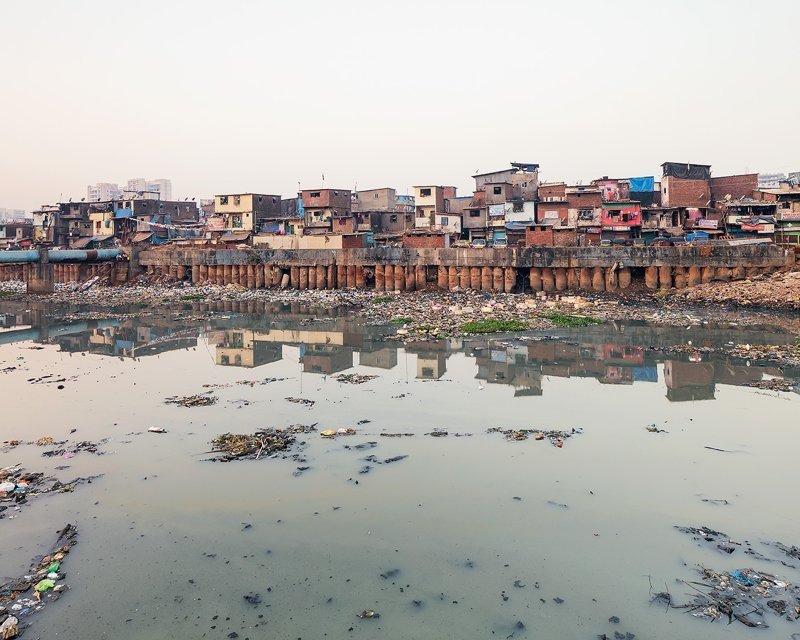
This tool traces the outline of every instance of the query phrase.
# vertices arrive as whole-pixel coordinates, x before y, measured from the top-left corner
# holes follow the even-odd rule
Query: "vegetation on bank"
[[[563,314],[558,312],[548,312],[540,315],[541,318],[549,320],[554,326],[564,328],[578,328],[585,327],[597,324],[602,324],[603,321],[589,316]]]
[[[372,303],[375,304],[381,304],[393,301],[393,298],[389,296],[380,296],[373,298]]]
[[[464,333],[477,334],[507,332],[521,331],[529,329],[528,323],[518,320],[485,319],[483,320],[467,322],[462,325],[462,330]]]
[[[397,325],[403,325],[410,324],[415,320],[411,317],[395,317],[390,320],[390,324]]]

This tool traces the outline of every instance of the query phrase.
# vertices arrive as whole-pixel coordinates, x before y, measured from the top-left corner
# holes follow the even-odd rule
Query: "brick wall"
[[[710,186],[712,198],[716,201],[723,200],[726,195],[730,195],[733,199],[737,199],[745,197],[750,198],[753,196],[753,191],[758,187],[758,174],[743,174],[739,175],[712,177]]]
[[[403,247],[406,248],[420,249],[425,248],[445,248],[445,238],[444,234],[410,234],[403,237]]]
[[[662,205],[666,207],[685,207],[704,208],[710,206],[708,203],[711,198],[710,192],[709,181],[703,180],[688,180],[676,178],[672,176],[665,176],[662,181]]]
[[[539,196],[540,200],[545,200],[551,198],[565,199],[566,184],[560,183],[561,184],[541,185],[539,187]]]
[[[531,247],[534,246],[554,246],[554,234],[552,228],[543,229],[535,227],[527,227],[525,237],[525,246]]]
[[[569,205],[565,202],[545,202],[539,201],[536,206],[536,219],[538,223],[550,219],[556,219],[552,217],[552,212],[556,212],[561,223],[562,224],[567,224],[569,212]]]

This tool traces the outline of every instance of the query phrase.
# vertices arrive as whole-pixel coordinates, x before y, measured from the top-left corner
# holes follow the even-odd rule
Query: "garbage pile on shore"
[[[750,279],[725,283],[717,282],[698,285],[690,288],[671,291],[672,297],[692,302],[717,304],[721,303],[789,310],[800,310],[800,271],[754,277]]]
[[[19,636],[27,625],[22,624],[21,621],[41,611],[47,603],[57,600],[68,587],[63,581],[65,576],[62,567],[66,556],[77,543],[77,528],[72,525],[66,525],[59,533],[58,538],[48,554],[34,561],[26,575],[0,585],[0,636],[5,640]]]

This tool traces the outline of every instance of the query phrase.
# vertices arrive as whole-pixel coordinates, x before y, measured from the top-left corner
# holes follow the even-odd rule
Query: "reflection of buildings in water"
[[[446,367],[447,355],[440,353],[417,353],[417,365],[416,378],[424,380],[437,380],[441,378],[446,371]]]
[[[129,322],[118,326],[98,327],[81,333],[57,336],[50,340],[58,345],[63,352],[88,352],[92,354],[134,358],[164,353],[175,350],[191,348],[197,345],[196,329],[188,330],[174,330],[169,327],[153,327],[133,324]]]
[[[667,391],[667,398],[671,401],[686,401],[715,399],[714,366],[711,362],[686,362],[667,359],[664,363],[664,374]]]
[[[513,347],[506,349],[501,349],[491,346],[487,348],[479,347],[473,350],[478,368],[476,378],[494,384],[505,384],[514,387],[514,396],[542,395],[542,376],[539,367],[535,364],[529,364],[524,347]]]
[[[542,375],[557,377],[591,377],[604,384],[633,384],[634,380],[647,381],[657,381],[657,373],[655,363],[646,363],[643,349],[637,346],[601,343],[578,345],[555,341],[542,341],[529,344],[527,354],[530,361],[539,365]]]
[[[302,347],[300,359],[303,365],[303,371],[312,373],[333,374],[353,367],[353,351],[336,345],[314,344],[309,344]]]
[[[441,378],[447,370],[446,363],[450,353],[448,341],[443,340],[428,341],[412,342],[406,346],[406,351],[416,355],[416,378],[423,380],[437,380]]]
[[[396,347],[392,347],[373,350],[372,352],[363,351],[359,351],[359,364],[362,366],[384,369],[391,369],[397,366],[398,362],[398,351]]]
[[[779,367],[734,365],[721,360],[690,362],[674,360],[666,360],[664,364],[664,373],[668,400],[677,401],[715,399],[715,387],[716,383],[737,386],[743,386],[762,380],[764,375],[783,377],[782,373]]]
[[[215,364],[222,366],[233,366],[251,368],[278,361],[282,359],[282,348],[281,344],[258,339],[259,333],[251,330],[230,330],[221,332],[223,336],[215,336],[217,340],[215,352]]]

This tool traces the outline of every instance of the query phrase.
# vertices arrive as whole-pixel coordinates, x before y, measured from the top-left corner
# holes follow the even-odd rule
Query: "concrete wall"
[[[721,266],[782,267],[793,264],[794,252],[773,245],[724,246],[704,245],[706,246],[648,247],[617,246],[611,247],[553,247],[506,249],[421,249],[382,247],[347,250],[264,250],[153,249],[141,252],[139,258],[140,266],[249,264],[254,259],[258,262],[283,265],[340,264],[364,265],[387,264],[418,264],[422,265],[546,267],[608,267],[616,264],[631,267],[666,266]]]

